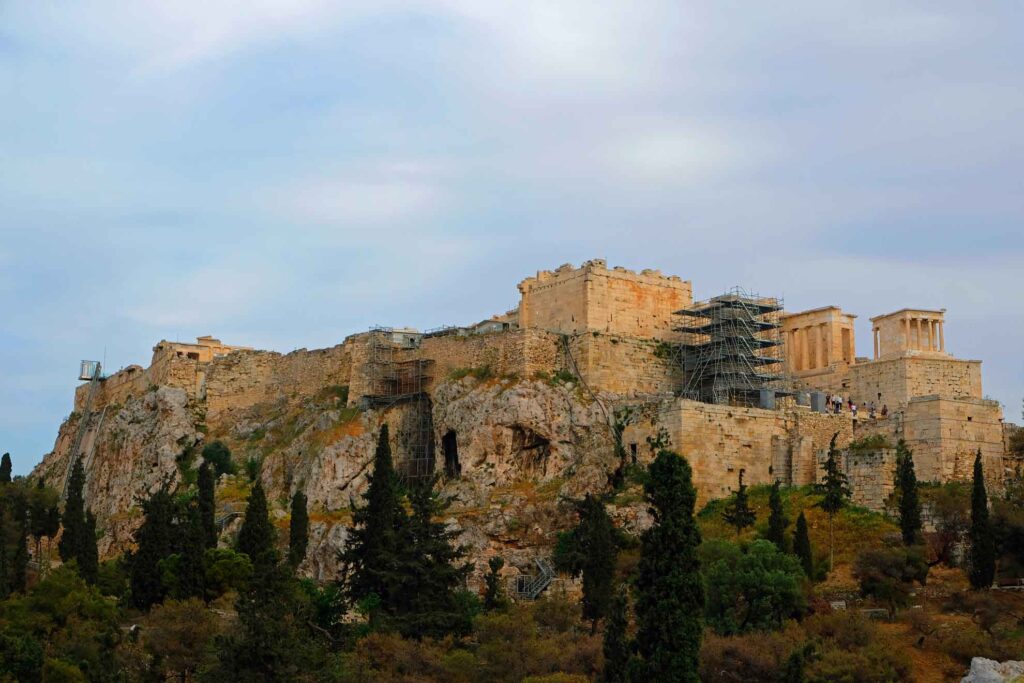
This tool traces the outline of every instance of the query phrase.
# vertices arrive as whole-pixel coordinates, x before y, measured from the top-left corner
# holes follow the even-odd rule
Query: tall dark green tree
[[[392,605],[402,578],[396,568],[406,540],[404,536],[407,518],[402,502],[399,478],[393,466],[387,424],[380,429],[374,458],[373,471],[368,477],[369,483],[364,498],[364,504],[355,508],[346,546],[339,556],[342,564],[342,586],[349,601],[354,604],[375,596],[381,605]],[[370,613],[372,623],[378,614]]]
[[[995,575],[996,553],[994,534],[989,516],[988,503],[980,448],[974,462],[971,508],[971,521],[970,534],[971,546],[969,579],[972,586],[977,590],[991,587]]]
[[[743,481],[744,470],[740,469],[738,477],[738,487],[734,495],[726,506],[722,514],[724,521],[736,529],[737,536],[746,528],[754,525],[756,521],[756,515],[750,507],[746,486]]]
[[[17,592],[24,592],[27,585],[28,547],[28,526],[27,521],[20,521],[15,520],[14,523],[17,527],[10,565],[10,589]]]
[[[11,565],[10,558],[7,546],[8,542],[8,538],[11,532],[10,518],[5,506],[0,505],[0,600],[5,599],[10,595],[11,589]]]
[[[215,477],[212,467],[208,462],[204,461],[200,466],[198,474],[198,509],[203,535],[204,546],[208,548],[216,548],[218,539],[218,530],[216,520],[215,483]]]
[[[205,554],[206,550],[206,534],[203,524],[201,511],[197,503],[193,503],[180,513],[176,529],[176,553],[161,564],[165,588],[173,598],[180,600],[191,598],[207,599]]]
[[[145,610],[162,601],[165,595],[165,590],[160,565],[160,561],[175,552],[176,546],[174,519],[177,512],[175,502],[169,490],[168,484],[165,484],[140,504],[145,518],[134,536],[136,548],[128,560],[129,569],[130,601],[134,607]]]
[[[484,609],[489,612],[506,608],[508,605],[508,600],[503,589],[500,572],[504,565],[504,561],[502,557],[495,555],[488,560],[488,566],[489,570],[485,577]]]
[[[912,453],[908,448],[904,440],[900,439],[897,444],[897,474],[896,488],[900,518],[901,535],[904,545],[909,546],[919,543],[922,525],[921,514],[921,505],[919,500],[917,482]]]
[[[87,509],[86,514],[84,532],[77,558],[79,572],[82,578],[89,584],[95,584],[98,577],[99,567],[99,561],[97,543],[96,520],[95,515]]]
[[[829,538],[829,571],[832,571],[834,564],[834,516],[847,505],[848,499],[851,495],[848,479],[840,467],[838,451],[836,447],[838,432],[831,438],[827,460],[825,464],[825,473],[820,486],[823,496],[819,506],[828,514]]]
[[[632,644],[628,635],[629,619],[628,615],[629,597],[627,585],[621,584],[612,599],[607,616],[603,639],[603,651],[605,662],[603,677],[604,683],[627,683],[632,652]]]
[[[67,495],[61,523],[63,530],[58,547],[60,557],[63,562],[68,562],[80,555],[84,546],[87,533],[83,491],[85,479],[84,467],[80,458],[76,458],[73,466],[68,484]]]
[[[597,622],[606,615],[612,596],[618,545],[617,532],[601,500],[589,493],[578,505],[579,522],[560,544],[566,546],[556,553],[556,562],[560,567],[575,576],[582,575],[583,588],[583,615],[592,622],[592,632],[596,632]]]
[[[766,538],[777,546],[780,551],[787,552],[786,531],[790,520],[785,516],[780,490],[780,482],[777,478],[772,486],[769,498],[769,507],[768,528]]]
[[[306,495],[301,491],[296,491],[291,500],[291,514],[289,528],[289,564],[294,568],[299,566],[305,558],[309,535],[309,522]]]
[[[655,524],[643,534],[636,583],[637,641],[643,675],[647,680],[672,683],[698,681],[698,659],[703,623],[704,596],[697,551],[700,541],[700,534],[693,517],[696,495],[688,462],[676,453],[662,449],[651,465],[644,491]]]
[[[270,521],[266,496],[261,483],[258,479],[251,488],[246,511],[237,541],[237,550],[248,555],[253,565],[254,574],[268,571],[276,565],[278,556],[275,546],[275,531]]]
[[[12,480],[12,461],[9,453],[5,452],[0,459],[0,484],[5,483],[10,483]]]
[[[799,559],[805,573],[809,578],[813,578],[813,557],[806,519],[802,510],[796,522],[796,527],[793,542],[793,552]]]
[[[431,480],[413,485],[410,495],[412,512],[403,535],[408,541],[402,546],[398,567],[401,574],[401,582],[394,602],[383,605],[391,614],[394,625],[403,636],[415,638],[429,637],[441,638],[447,635],[465,636],[470,630],[472,614],[467,610],[458,595],[472,566],[462,561],[465,556],[465,549],[455,543],[460,532],[449,529],[442,519],[448,504],[438,496]]]

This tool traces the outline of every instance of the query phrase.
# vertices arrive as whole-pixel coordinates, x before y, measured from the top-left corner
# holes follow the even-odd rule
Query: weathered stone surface
[[[961,679],[961,683],[1002,683],[1019,680],[1024,674],[1024,661],[1009,661],[1001,663],[996,661],[980,657],[976,657],[972,659],[970,671]]]

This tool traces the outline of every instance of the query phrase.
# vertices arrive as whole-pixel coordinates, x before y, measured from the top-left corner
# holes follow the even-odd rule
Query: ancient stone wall
[[[802,409],[779,411],[714,405],[680,399],[660,403],[653,420],[641,419],[623,428],[623,444],[628,453],[635,451],[645,460],[654,456],[647,439],[657,439],[660,432],[669,439],[668,446],[688,459],[692,469],[700,503],[727,495],[736,487],[739,470],[743,470],[747,484],[770,484],[777,478],[786,484],[812,483],[816,478],[815,455],[828,449],[830,438],[838,432],[837,444],[844,448],[853,436],[849,416],[818,414]]]
[[[947,358],[929,358],[905,356],[897,358],[867,362],[852,366],[850,373],[850,396],[861,405],[874,400],[879,409],[886,404],[890,410],[899,409],[915,397],[935,395],[951,398],[981,398],[981,361]]]
[[[679,362],[675,360],[672,347],[663,342],[590,332],[572,336],[569,341],[569,349],[576,367],[590,388],[596,392],[609,392],[629,396],[652,394],[670,394],[681,387]]]
[[[1001,488],[1003,473],[1003,450],[1001,410],[997,402],[977,399],[954,400],[931,396],[914,399],[907,406],[902,424],[904,438],[913,450],[919,478],[932,481],[967,480],[973,476],[973,464],[976,451],[981,450],[986,478],[993,487]]]
[[[849,481],[852,493],[851,501],[856,505],[880,512],[885,508],[885,502],[892,493],[895,487],[896,459],[896,450],[892,448],[883,449],[861,450],[846,449],[841,455],[841,463],[843,470]],[[819,468],[823,471],[827,456],[827,452],[819,455]]]
[[[672,329],[678,323],[672,313],[693,303],[691,283],[674,276],[665,276],[655,270],[644,270],[638,273],[619,267],[608,269],[604,260],[591,260],[576,269],[567,263],[555,271],[540,271],[536,277],[523,280],[518,287],[522,295],[519,308],[519,323],[521,327],[532,327],[569,334],[593,331],[639,338],[674,339],[678,336]]]

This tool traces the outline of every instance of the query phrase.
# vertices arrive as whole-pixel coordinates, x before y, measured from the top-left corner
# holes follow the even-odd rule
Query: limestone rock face
[[[132,513],[138,499],[145,498],[168,480],[173,487],[181,481],[177,459],[184,451],[198,443],[203,437],[197,430],[185,391],[178,388],[160,387],[137,398],[130,398],[119,408],[108,408],[100,424],[96,418],[81,443],[80,454],[86,465],[85,503],[97,516],[98,527],[105,532],[99,540],[99,553],[105,557],[126,549],[140,518]],[[61,491],[67,471],[78,421],[76,417],[63,423],[53,452],[47,455],[33,473],[44,478],[50,485]]]
[[[1000,683],[1019,680],[1024,674],[1024,661],[1014,661],[1000,662],[980,657],[974,657],[968,674],[961,679],[961,683]]]

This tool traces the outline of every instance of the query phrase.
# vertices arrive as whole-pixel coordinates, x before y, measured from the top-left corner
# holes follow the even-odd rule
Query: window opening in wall
[[[444,435],[441,442],[442,450],[444,456],[446,476],[450,478],[458,478],[461,474],[461,467],[458,454],[457,435],[454,430],[449,430]]]
[[[199,354],[196,352],[189,352],[187,355],[188,358],[194,360],[199,360]]]

